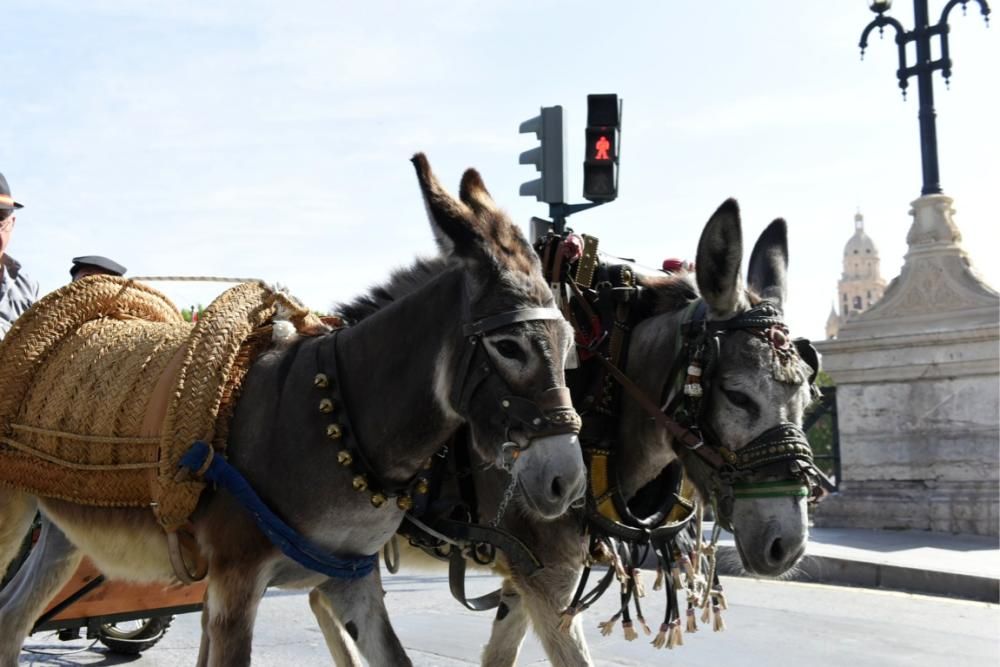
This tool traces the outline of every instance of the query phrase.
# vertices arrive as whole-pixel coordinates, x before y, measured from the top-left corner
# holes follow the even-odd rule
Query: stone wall
[[[838,386],[838,414],[842,467],[841,494],[823,503],[815,513],[818,525],[881,528],[910,528],[993,535],[1000,533],[1000,296],[980,280],[960,244],[960,236],[953,222],[950,197],[933,195],[914,201],[914,224],[909,236],[910,249],[901,275],[892,282],[881,302],[840,330],[839,339],[818,343],[824,366]]]

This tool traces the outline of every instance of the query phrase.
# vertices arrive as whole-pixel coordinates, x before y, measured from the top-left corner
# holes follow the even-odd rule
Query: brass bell
[[[353,461],[353,458],[350,452],[346,450],[340,450],[337,455],[337,459],[339,464],[346,467],[351,465]]]
[[[315,388],[327,388],[329,385],[329,379],[327,375],[323,373],[317,373],[314,377],[313,384]]]
[[[384,505],[387,500],[386,496],[380,493],[376,493],[371,496],[371,502],[374,507],[378,508]]]
[[[321,413],[328,414],[334,411],[334,404],[332,400],[328,398],[323,398],[319,404],[319,410]]]
[[[354,476],[352,480],[352,485],[355,491],[363,491],[368,488],[368,484],[367,480],[365,476],[360,474]]]
[[[404,511],[409,511],[413,506],[413,500],[408,496],[404,495],[397,498],[397,504],[398,508]]]
[[[429,485],[426,479],[420,479],[417,484],[415,488],[416,493],[422,495],[426,495],[429,491]]]
[[[326,428],[326,434],[329,439],[334,440],[338,440],[342,437],[343,433],[342,427],[338,424],[334,423],[335,424],[329,424]]]

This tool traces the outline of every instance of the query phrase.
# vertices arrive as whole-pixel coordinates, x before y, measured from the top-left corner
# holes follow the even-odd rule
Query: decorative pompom
[[[272,340],[275,344],[284,345],[290,344],[294,340],[297,335],[296,327],[288,320],[274,320],[272,323]]]
[[[575,234],[569,234],[561,245],[561,250],[565,259],[570,262],[576,261],[583,255],[584,245],[582,239]]]

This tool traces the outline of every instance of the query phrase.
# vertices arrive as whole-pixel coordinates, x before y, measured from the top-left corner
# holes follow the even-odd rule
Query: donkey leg
[[[555,667],[576,667],[593,665],[583,632],[581,616],[577,615],[573,620],[568,630],[560,630],[561,613],[570,602],[580,574],[576,567],[553,564],[531,578],[520,579],[516,582],[522,597],[522,602],[551,663]]]
[[[361,667],[363,663],[357,652],[354,640],[337,618],[328,598],[318,587],[310,591],[309,600],[310,606],[319,624],[332,658],[338,667]]]
[[[371,575],[356,580],[329,579],[317,588],[326,598],[337,619],[356,643],[362,655],[370,665],[411,666],[411,662],[390,623],[384,603],[384,595],[379,571],[375,570]]]
[[[9,565],[18,553],[23,540],[27,533],[37,509],[37,498],[21,491],[5,487],[0,487],[0,579],[5,574]]]
[[[267,580],[262,563],[251,564],[236,562],[230,567],[210,567],[209,573],[207,619],[202,616],[207,639],[208,667],[250,667],[253,627],[260,600],[267,587]]]
[[[493,622],[490,638],[483,651],[481,664],[485,667],[511,667],[516,664],[520,649],[528,628],[528,616],[520,595],[509,578],[503,580],[501,592],[501,602]]]
[[[43,519],[40,537],[21,568],[10,582],[0,593],[0,666],[7,667],[17,665],[20,648],[35,622],[51,599],[73,575],[82,559],[82,554],[49,520]]]
[[[210,644],[209,639],[208,625],[210,602],[207,587],[202,602],[202,611],[200,620],[201,630],[201,637],[199,647],[199,653],[197,658],[196,667],[208,667],[209,653],[209,648]]]

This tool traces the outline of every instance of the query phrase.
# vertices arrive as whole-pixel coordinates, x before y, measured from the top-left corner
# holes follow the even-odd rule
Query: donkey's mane
[[[368,292],[347,303],[334,305],[333,311],[351,323],[356,323],[372,315],[381,309],[415,291],[437,276],[449,266],[448,260],[443,257],[417,259],[412,266],[395,270],[386,282],[371,287]]]
[[[651,296],[647,298],[651,308],[650,315],[655,315],[677,311],[699,298],[700,294],[696,284],[694,271],[667,275],[644,275],[639,277],[639,283],[648,290]],[[749,306],[754,306],[762,302],[762,297],[747,285],[744,290]]]
[[[651,295],[648,302],[651,307],[651,314],[655,315],[678,311],[700,297],[694,281],[694,274],[689,272],[666,275],[640,275],[639,284],[648,290],[647,294]]]

